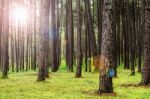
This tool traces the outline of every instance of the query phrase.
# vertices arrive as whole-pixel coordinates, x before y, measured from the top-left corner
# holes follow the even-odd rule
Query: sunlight
[[[14,19],[15,23],[22,24],[26,24],[28,16],[27,11],[28,10],[24,7],[20,6],[16,6],[13,10],[13,21]]]

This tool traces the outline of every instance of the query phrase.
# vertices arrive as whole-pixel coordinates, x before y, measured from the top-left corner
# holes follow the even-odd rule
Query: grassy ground
[[[141,76],[137,72],[136,76],[129,76],[130,72],[131,71],[120,69],[119,68],[118,74],[118,78],[114,78],[113,83],[114,81],[114,90],[117,94],[117,96],[99,96],[93,93],[98,90],[98,73],[87,73],[83,72],[83,78],[74,78],[75,74],[76,73],[69,73],[63,70],[58,71],[60,72],[55,73],[51,73],[51,78],[47,79],[46,82],[36,82],[37,74],[36,72],[26,72],[14,73],[10,73],[8,79],[0,79],[0,99],[100,99],[128,99],[150,99],[150,88],[140,87],[136,87],[132,86],[128,87],[122,86],[122,84],[136,84],[141,81],[140,80]]]

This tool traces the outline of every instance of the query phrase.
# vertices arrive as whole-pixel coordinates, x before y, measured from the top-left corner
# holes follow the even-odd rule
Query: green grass
[[[119,69],[118,74],[118,78],[114,78],[113,83],[114,81],[114,90],[117,94],[117,96],[97,96],[97,95],[93,93],[98,90],[98,84],[99,82],[98,77],[98,73],[89,73],[83,72],[83,78],[74,78],[75,74],[76,73],[69,73],[63,70],[63,69],[55,73],[51,73],[51,78],[45,80],[47,81],[43,82],[36,82],[37,74],[36,72],[29,71],[31,72],[10,73],[8,79],[0,79],[0,99],[149,99],[150,97],[150,88],[138,87],[124,87],[120,85],[125,84],[136,84],[140,82],[141,76],[140,74],[136,73],[136,76],[129,76],[130,72],[131,71],[127,70]]]

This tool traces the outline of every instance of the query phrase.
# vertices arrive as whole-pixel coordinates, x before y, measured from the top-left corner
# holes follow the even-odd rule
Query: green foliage
[[[131,86],[129,87],[125,87],[121,85],[124,84],[135,84],[139,83],[141,79],[141,75],[137,73],[136,76],[129,76],[130,72],[130,70],[123,70],[120,66],[118,73],[118,78],[114,78],[114,90],[117,94],[117,96],[99,96],[94,93],[98,90],[98,85],[99,81],[98,79],[99,74],[97,73],[87,73],[83,72],[83,78],[75,78],[75,73],[69,73],[65,71],[64,72],[64,67],[62,66],[60,71],[56,73],[51,73],[51,78],[47,78],[45,82],[36,82],[37,74],[36,72],[26,72],[14,73],[10,73],[8,79],[0,79],[0,99],[115,99],[149,99],[150,97],[150,88],[138,87]]]

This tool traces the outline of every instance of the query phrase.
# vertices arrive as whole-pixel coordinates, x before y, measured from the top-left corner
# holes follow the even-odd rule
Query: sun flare
[[[21,6],[16,6],[13,10],[12,15],[13,13],[13,20],[16,22],[14,23],[22,24],[26,24],[28,16],[27,9],[25,7]]]

